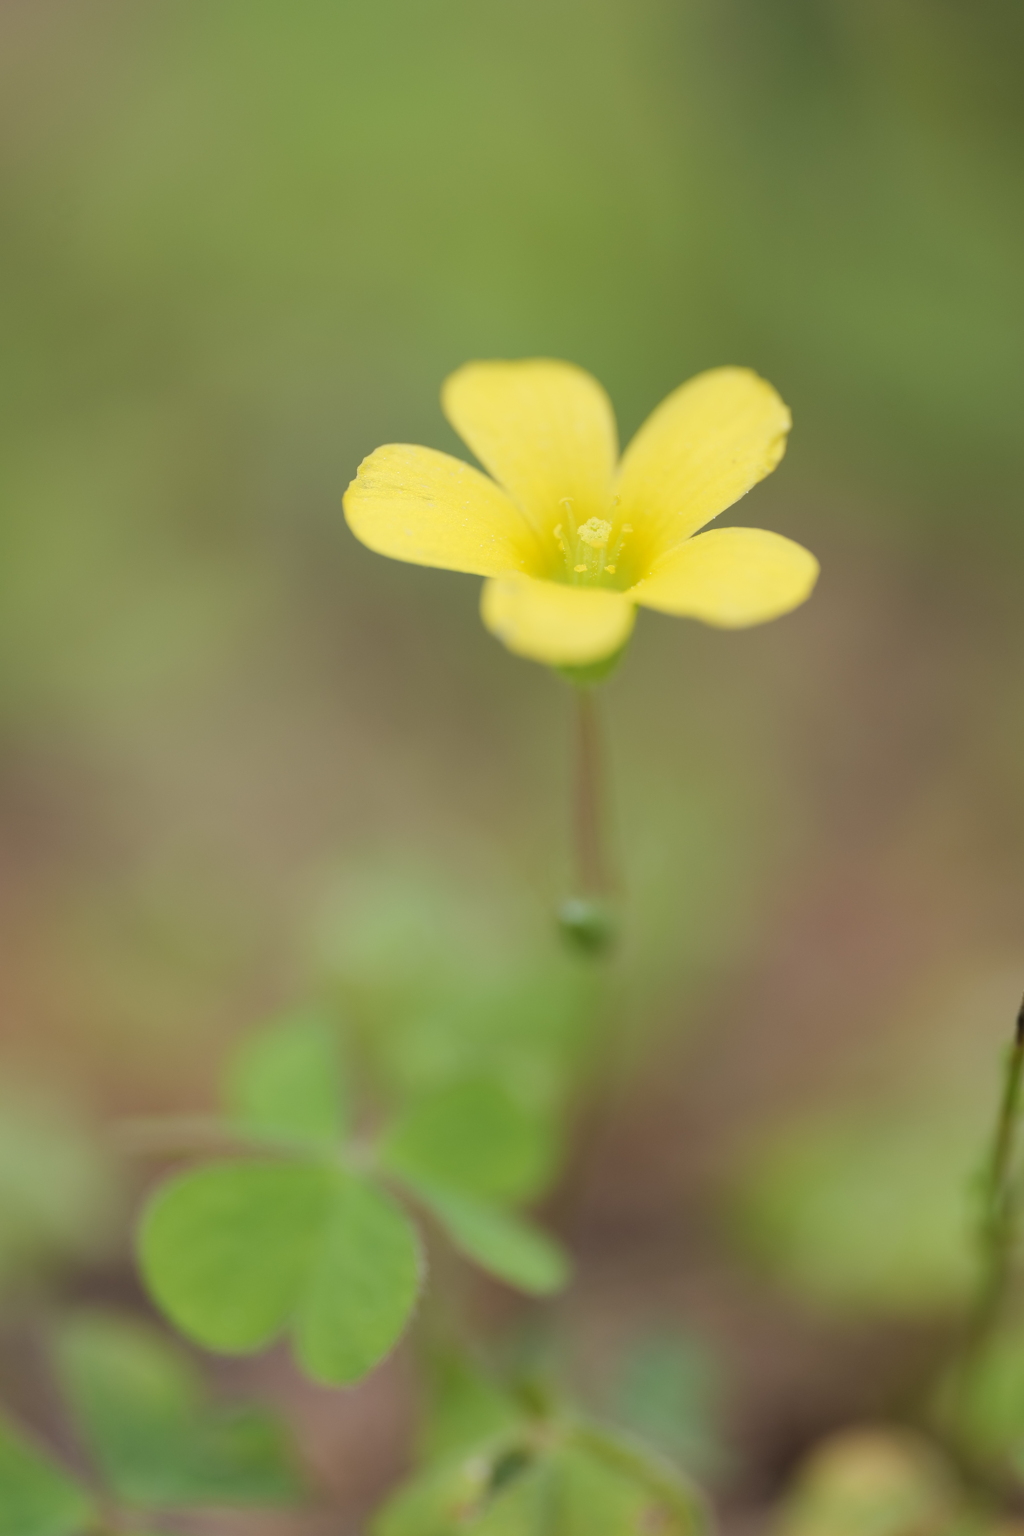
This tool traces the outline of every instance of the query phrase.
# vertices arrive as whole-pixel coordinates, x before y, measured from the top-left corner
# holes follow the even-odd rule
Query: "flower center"
[[[602,582],[602,578],[616,576],[617,561],[622,551],[627,535],[633,531],[631,524],[622,524],[616,537],[613,523],[597,517],[591,517],[578,526],[574,514],[572,499],[567,497],[560,503],[565,510],[565,517],[553,530],[554,538],[564,560],[566,580],[571,584],[615,584]]]

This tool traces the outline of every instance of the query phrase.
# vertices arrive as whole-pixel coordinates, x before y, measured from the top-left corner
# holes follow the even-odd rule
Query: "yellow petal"
[[[634,524],[652,560],[675,546],[735,502],[776,467],[783,454],[792,417],[772,386],[748,369],[728,367],[702,373],[675,390],[648,418],[624,453],[616,489],[619,497],[618,517]]]
[[[481,575],[524,569],[535,556],[535,538],[518,509],[494,482],[469,465],[449,455],[424,447],[396,444],[383,446],[363,460],[343,499],[346,518],[353,534],[374,551],[403,561]]]
[[[540,359],[467,363],[448,378],[442,389],[442,404],[449,421],[485,467],[506,490],[546,540],[569,511],[578,525],[593,517],[606,518],[610,506],[618,440],[612,408],[602,387],[585,371],[565,362]]]
[[[578,587],[521,576],[500,576],[485,583],[480,605],[484,625],[514,653],[551,665],[583,665],[603,659],[618,650],[630,636],[635,619],[635,607],[625,595],[608,589]]]
[[[710,531],[693,538],[659,562],[652,575],[625,594],[632,601],[673,615],[688,616],[725,628],[747,627],[779,616],[800,605],[811,593],[820,570],[817,559],[799,544],[773,532],[757,529],[729,527]]]

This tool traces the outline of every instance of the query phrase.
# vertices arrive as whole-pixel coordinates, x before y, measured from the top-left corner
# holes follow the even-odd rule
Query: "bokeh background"
[[[23,1338],[55,1298],[138,1300],[117,1200],[105,1126],[121,1115],[208,1106],[229,1043],[286,1005],[344,984],[369,995],[434,964],[477,997],[560,966],[549,913],[564,884],[568,833],[566,690],[543,669],[508,656],[478,625],[476,581],[379,560],[347,534],[339,500],[362,455],[386,440],[460,450],[437,404],[440,379],[467,358],[555,355],[588,366],[609,388],[625,439],[671,387],[709,365],[747,363],[772,380],[795,413],[789,456],[732,520],[775,528],[816,550],[824,575],[809,606],[766,629],[732,634],[647,614],[606,699],[628,938],[606,988],[609,1049],[551,1213],[578,1255],[581,1277],[562,1318],[573,1372],[598,1398],[625,1371],[642,1406],[659,1395],[636,1382],[657,1329],[714,1362],[723,1498],[756,1509],[803,1446],[828,1426],[880,1411],[926,1358],[964,1286],[968,1191],[1024,973],[1024,198],[1024,12],[995,0],[335,0],[5,0],[0,9],[0,906],[0,1267],[9,1390],[39,1423],[49,1411]],[[354,1394],[318,1393],[277,1358],[221,1374],[286,1402],[333,1511],[294,1521],[210,1519],[203,1530],[349,1530],[407,1458],[412,1390],[404,1356]]]

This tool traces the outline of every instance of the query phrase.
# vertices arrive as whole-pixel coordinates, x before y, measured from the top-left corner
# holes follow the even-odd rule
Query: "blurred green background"
[[[996,0],[302,0],[5,0],[0,18],[0,1071],[97,1115],[208,1103],[227,1040],[358,958],[373,958],[376,914],[407,942],[494,960],[502,974],[546,962],[550,906],[562,888],[567,832],[564,690],[542,669],[508,656],[478,625],[476,581],[379,560],[346,533],[339,500],[362,455],[388,440],[460,450],[437,404],[442,376],[468,358],[551,354],[588,366],[611,392],[624,440],[668,390],[702,367],[741,362],[771,378],[795,413],[789,457],[734,520],[779,529],[816,550],[825,574],[809,606],[768,629],[728,635],[647,614],[608,699],[621,861],[632,910],[615,1002],[622,1071],[574,1165],[565,1220],[589,1273],[575,1314],[586,1354],[650,1313],[695,1318],[738,1358],[734,1433],[771,1457],[867,1388],[848,1382],[892,1350],[800,1308],[945,1305],[962,1284],[962,1195],[1024,973],[1024,519],[1024,200],[1024,11]],[[922,1228],[908,1262],[827,1223],[831,1185],[810,1187],[879,1116],[893,1126]],[[738,1224],[742,1240],[803,1299],[767,1301],[720,1232]],[[886,1232],[908,1207],[877,1210],[885,1162],[853,1205]],[[803,1114],[836,1102],[844,1118],[823,1152]],[[709,1197],[747,1155],[760,1172],[720,1209]],[[780,1128],[781,1197],[751,1147]],[[66,1244],[81,1257],[90,1245],[69,1216]]]

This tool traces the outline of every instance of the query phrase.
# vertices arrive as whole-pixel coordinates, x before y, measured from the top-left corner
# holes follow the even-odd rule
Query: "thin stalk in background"
[[[1015,1181],[1020,1139],[1020,1119],[1024,1089],[1024,1001],[1017,1015],[1013,1040],[1006,1055],[1001,1094],[989,1152],[983,1171],[976,1239],[980,1270],[974,1297],[952,1358],[938,1380],[934,1424],[964,1473],[979,1491],[993,1492],[993,1469],[983,1446],[979,1446],[974,1421],[992,1341],[1006,1311],[1014,1277],[1020,1206]]]
[[[1012,1277],[1017,1226],[1017,1213],[1013,1185],[1013,1175],[1018,1139],[1022,1091],[1024,1087],[1024,1005],[1023,1001],[1016,1020],[1014,1038],[1007,1057],[1002,1093],[991,1153],[986,1170],[979,1237],[982,1259],[982,1274],[968,1335],[968,1352],[971,1357],[984,1345],[1003,1308]]]

